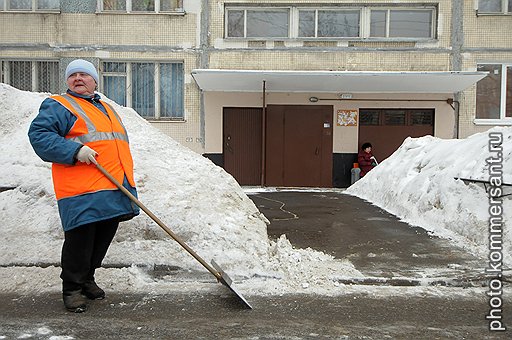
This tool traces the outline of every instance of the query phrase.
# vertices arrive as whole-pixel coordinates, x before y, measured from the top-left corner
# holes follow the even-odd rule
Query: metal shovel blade
[[[229,289],[242,301],[244,305],[250,309],[252,309],[252,307],[249,303],[240,293],[236,291],[232,285],[232,280],[221,268],[214,260],[211,260],[211,264],[220,275],[219,281]]]

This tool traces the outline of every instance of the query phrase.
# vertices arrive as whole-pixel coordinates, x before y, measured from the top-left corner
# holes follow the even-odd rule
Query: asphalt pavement
[[[308,247],[328,253],[340,259],[347,258],[366,276],[390,282],[397,277],[408,278],[412,286],[420,280],[446,280],[442,283],[448,285],[457,284],[457,280],[472,281],[475,285],[483,284],[482,270],[486,264],[484,260],[476,258],[464,250],[454,246],[450,241],[433,236],[422,228],[412,226],[401,221],[395,216],[359,198],[338,192],[326,192],[288,191],[284,190],[275,192],[265,192],[249,195],[258,208],[271,222],[268,228],[268,235],[274,239],[284,233],[293,245],[300,248]]]

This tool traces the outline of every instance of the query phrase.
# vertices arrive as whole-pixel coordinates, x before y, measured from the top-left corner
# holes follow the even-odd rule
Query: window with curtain
[[[36,87],[38,92],[48,92],[54,94],[60,93],[59,88],[60,81],[61,79],[59,71],[59,62],[53,62],[39,61],[35,63],[36,71],[37,83]]]
[[[59,63],[56,61],[39,61],[5,60],[1,62],[0,74],[1,73],[1,81],[21,90],[36,92],[46,92],[54,94],[59,93],[60,80],[59,67]]]
[[[160,73],[159,77],[160,81],[159,88],[160,93],[167,94],[160,97],[160,117],[165,118],[178,119],[183,118],[183,106],[184,90],[183,86],[184,82],[184,75],[183,64],[179,63],[160,63]]]
[[[123,62],[102,62],[102,86],[104,94],[111,99],[122,105],[131,107],[135,110],[142,116],[148,119],[162,119],[183,120],[184,116],[184,72],[183,63]]]
[[[151,118],[155,117],[155,68],[153,63],[132,63],[132,73],[131,94],[132,102],[130,106],[142,116],[147,118]]]
[[[10,85],[21,90],[30,91],[32,90],[32,62],[28,61],[13,61],[9,63],[9,67],[8,76],[10,81],[9,82]]]

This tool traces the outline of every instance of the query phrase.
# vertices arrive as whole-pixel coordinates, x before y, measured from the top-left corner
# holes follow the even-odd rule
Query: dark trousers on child
[[[113,219],[95,222],[77,227],[64,233],[65,238],[62,250],[61,259],[61,265],[62,269],[61,276],[64,293],[81,290],[84,283],[94,281],[94,274],[96,269],[99,268],[114,237],[119,224],[119,219]]]

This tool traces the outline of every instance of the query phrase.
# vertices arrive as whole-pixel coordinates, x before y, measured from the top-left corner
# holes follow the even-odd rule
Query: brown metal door
[[[390,156],[403,142],[408,137],[419,137],[427,135],[433,135],[434,131],[434,109],[360,109],[359,132],[359,149],[364,142],[369,142],[373,145],[372,152],[379,162]]]
[[[262,108],[224,108],[223,113],[223,147],[224,169],[234,177],[240,185],[260,185],[261,181],[262,124]]]
[[[266,150],[266,185],[272,186],[332,187],[332,122],[333,110],[332,106],[304,106],[282,105],[269,105],[267,109]]]

